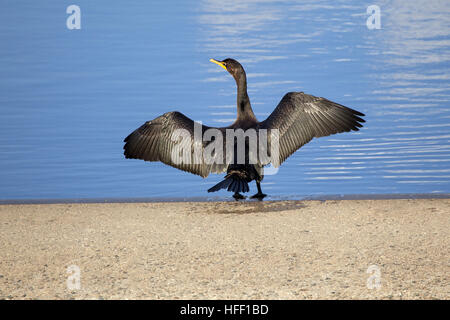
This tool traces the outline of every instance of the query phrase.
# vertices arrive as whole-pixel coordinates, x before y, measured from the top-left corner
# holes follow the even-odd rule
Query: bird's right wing
[[[169,112],[153,120],[148,121],[125,138],[124,152],[125,158],[140,159],[148,161],[159,161],[176,168],[204,177],[208,176],[211,173],[220,173],[226,171],[227,165],[217,161],[212,163],[207,163],[203,156],[204,149],[209,143],[203,141],[203,135],[207,129],[217,129],[221,132],[222,128],[212,128],[196,123],[192,120],[179,112]],[[194,135],[194,129],[195,123],[201,130],[199,140]]]
[[[274,129],[278,129],[279,153],[279,159],[272,159],[272,163],[276,168],[288,157],[302,146],[310,141],[315,137],[321,137],[343,132],[354,131],[358,131],[364,121],[360,116],[365,116],[362,113],[326,99],[306,94],[302,92],[290,92],[285,95],[272,113],[265,121],[261,122],[259,128],[269,130]]]

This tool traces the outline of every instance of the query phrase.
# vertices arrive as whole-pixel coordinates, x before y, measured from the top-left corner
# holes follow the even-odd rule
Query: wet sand
[[[353,200],[254,202],[203,202],[147,203],[0,205],[0,299],[7,299],[450,299],[450,199],[409,199],[405,200]],[[76,289],[76,281],[68,288],[68,267],[75,265],[80,271],[80,288]]]

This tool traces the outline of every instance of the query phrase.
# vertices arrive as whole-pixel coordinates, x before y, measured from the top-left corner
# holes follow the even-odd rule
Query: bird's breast
[[[239,120],[239,119],[230,126],[231,129],[241,129],[245,131],[252,128],[256,129],[257,127],[258,122],[250,120]]]

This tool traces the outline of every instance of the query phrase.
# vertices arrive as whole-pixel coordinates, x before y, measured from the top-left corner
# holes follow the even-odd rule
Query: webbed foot
[[[235,193],[234,195],[233,193],[233,198],[237,201],[239,200],[246,199],[246,196],[244,196],[239,193]]]
[[[268,196],[267,195],[259,192],[258,193],[252,196],[251,195],[251,199],[259,199],[257,200],[262,201],[264,197]]]

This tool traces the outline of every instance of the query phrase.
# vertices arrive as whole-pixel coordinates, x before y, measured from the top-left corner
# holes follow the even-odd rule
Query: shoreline
[[[125,198],[48,198],[38,199],[40,198],[30,199],[0,199],[0,205],[38,204],[58,204],[93,203],[91,204],[100,203],[162,203],[166,202],[170,203],[185,202],[236,202],[231,196],[224,196],[208,197],[175,197],[171,198],[159,197]],[[305,196],[281,197],[268,197],[262,202],[293,201],[317,201],[340,200],[373,200],[418,199],[450,199],[450,193],[426,193],[418,194],[414,193],[398,194],[368,194],[328,195]],[[245,199],[244,203],[258,201],[256,200]]]
[[[0,299],[450,299],[450,199],[397,199],[393,200],[356,200],[233,202],[74,203],[58,204],[0,205],[0,254]],[[69,288],[67,283],[74,266],[80,270],[80,288]],[[369,288],[368,281],[373,284],[373,275],[380,279],[380,286]]]

